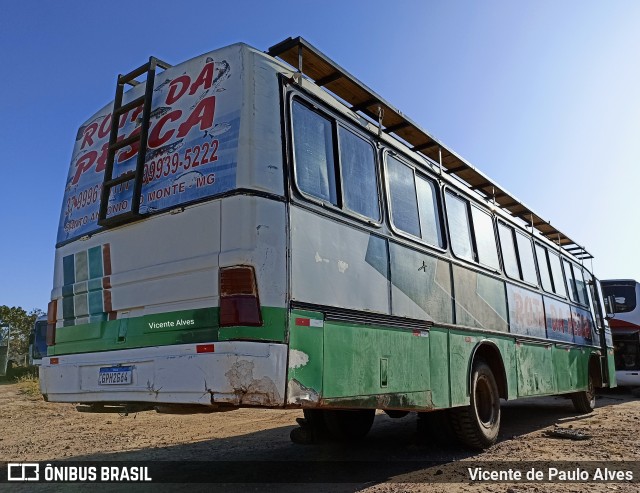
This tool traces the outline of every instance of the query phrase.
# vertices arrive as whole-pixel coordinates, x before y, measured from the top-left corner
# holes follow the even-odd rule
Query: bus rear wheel
[[[574,407],[578,412],[585,414],[590,413],[594,410],[595,406],[596,397],[595,396],[595,388],[592,375],[589,373],[587,389],[573,394],[571,397]]]
[[[450,409],[450,419],[454,432],[462,443],[474,449],[484,449],[494,444],[497,440],[500,424],[501,415],[499,391],[495,378],[489,366],[483,361],[476,361],[473,366],[471,379],[470,406]]]
[[[325,410],[324,413],[325,422],[328,430],[335,439],[344,441],[355,440],[362,438],[368,433],[372,426],[375,416],[375,409],[361,409],[359,410]]]

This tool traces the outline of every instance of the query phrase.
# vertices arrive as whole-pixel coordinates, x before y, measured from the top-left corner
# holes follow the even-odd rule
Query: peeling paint
[[[300,368],[306,365],[309,361],[309,356],[305,353],[301,351],[295,349],[291,349],[289,356],[289,369],[295,369]]]
[[[318,252],[316,252],[315,255],[315,259],[316,263],[325,262],[325,263],[329,263],[330,261],[331,260],[322,258]]]
[[[291,405],[300,405],[312,403],[314,404],[319,402],[320,398],[319,394],[313,389],[304,386],[297,379],[293,379],[288,382],[287,389],[287,393],[288,397],[287,402]]]
[[[273,380],[266,376],[256,380],[253,375],[253,371],[255,366],[254,362],[246,360],[239,360],[233,364],[231,368],[224,374],[233,389],[236,399],[234,403],[238,405],[242,404],[268,406],[272,407],[282,405],[282,399]]]
[[[338,260],[338,269],[340,273],[343,273],[348,269],[349,265],[348,263],[341,260]]]

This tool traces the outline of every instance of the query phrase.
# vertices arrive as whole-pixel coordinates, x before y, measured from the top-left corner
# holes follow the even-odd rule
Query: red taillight
[[[203,353],[211,353],[215,352],[215,345],[213,344],[200,344],[196,346],[196,351],[198,354]]]
[[[51,346],[55,344],[56,321],[57,319],[57,301],[53,301],[49,302],[47,310],[47,319],[46,342],[47,346]]]
[[[220,326],[262,326],[261,312],[254,269],[249,265],[220,268]]]
[[[53,358],[50,358],[50,363],[51,365],[55,365],[59,364],[59,358],[55,357],[51,357]]]

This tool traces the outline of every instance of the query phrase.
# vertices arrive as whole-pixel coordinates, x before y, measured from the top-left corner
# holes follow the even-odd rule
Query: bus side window
[[[413,170],[392,156],[387,153],[387,171],[388,175],[391,211],[391,218],[394,226],[403,231],[417,237],[421,237],[421,232],[418,213],[418,208],[414,177]]]
[[[345,206],[352,211],[376,221],[380,220],[375,154],[374,149],[368,142],[340,125],[338,132],[339,136],[340,150],[339,154],[342,177],[342,184]]]
[[[299,102],[294,100],[292,109],[293,117],[293,140],[296,180],[301,191],[334,205],[338,205],[338,197],[336,181],[336,172],[334,156],[333,122]]]
[[[460,198],[451,192],[447,191],[446,194],[447,216],[447,220],[449,228],[450,242],[453,253],[460,258],[472,261],[475,260],[471,237],[470,221],[468,209],[468,202]]]
[[[555,294],[565,297],[567,296],[566,286],[565,286],[563,274],[559,256],[555,253],[548,251],[548,255],[549,261],[551,267],[551,271],[554,289]]]
[[[579,301],[578,295],[578,291],[576,287],[576,283],[571,264],[565,259],[562,259],[567,285],[568,290],[570,299],[575,302]]]
[[[480,209],[472,205],[471,212],[478,256],[478,261],[483,264],[498,270],[500,269],[493,219],[491,215]]]
[[[538,282],[536,269],[531,240],[526,236],[518,231],[516,231],[516,239],[522,275],[522,280],[534,285],[538,285]]]
[[[422,239],[428,243],[442,248],[444,245],[438,205],[437,192],[436,184],[431,180],[416,174],[416,185],[418,202],[420,225]]]
[[[513,236],[513,229],[499,222],[498,227],[499,236],[504,268],[506,275],[515,279],[520,279],[520,274]]]
[[[577,289],[579,302],[584,305],[589,306],[589,298],[588,293],[587,284],[585,280],[584,273],[583,269],[575,265],[573,265],[574,272],[575,276],[576,287]]]
[[[553,288],[552,284],[548,258],[547,257],[546,249],[540,245],[536,244],[535,249],[540,276],[540,278],[542,285],[543,289],[548,292],[553,292]]]

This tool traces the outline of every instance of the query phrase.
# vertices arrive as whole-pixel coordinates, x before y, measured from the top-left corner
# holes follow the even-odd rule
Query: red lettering
[[[211,127],[213,125],[215,109],[215,96],[210,96],[210,97],[203,99],[196,107],[185,122],[180,125],[177,137],[180,138],[186,136],[191,129],[199,124],[200,130],[204,130]]]
[[[171,105],[179,100],[186,92],[190,83],[190,79],[188,75],[183,75],[178,77],[171,82],[169,86],[169,91],[166,100],[166,104]]]
[[[142,112],[143,110],[142,104],[134,109],[131,115],[130,120],[131,122],[135,122],[135,121]],[[127,119],[125,114],[125,116],[122,120],[120,127],[121,129],[125,123]]]
[[[533,317],[534,321],[537,326],[544,326],[543,314],[542,313],[540,300],[534,297],[531,302],[533,313]]]
[[[100,156],[98,158],[95,172],[101,172],[105,170],[109,143],[107,141],[102,147]]]
[[[110,131],[111,127],[111,124],[112,114],[110,114],[105,117],[100,125],[98,132],[98,137],[101,139],[108,135]]]
[[[203,85],[203,89],[209,89],[212,85],[214,70],[214,66],[213,61],[205,65],[197,78],[190,88],[189,95],[195,94],[199,86]]]
[[[81,157],[76,164],[76,171],[71,183],[73,185],[77,184],[79,180],[81,175],[90,169],[93,165],[97,157],[97,151],[90,151]]]
[[[93,141],[92,137],[98,129],[98,123],[94,123],[85,128],[83,135],[83,141],[81,147],[82,150],[86,145],[90,146],[93,145]]]
[[[139,141],[136,141],[130,145],[130,150],[121,153],[118,158],[118,163],[123,162],[131,158],[137,154],[139,149]],[[139,135],[142,127],[138,127],[128,136]],[[122,138],[118,138],[118,140],[122,140],[123,136]]]
[[[165,124],[169,122],[173,122],[179,119],[182,114],[182,110],[176,110],[168,113],[158,120],[157,122],[150,132],[148,142],[148,146],[151,148],[156,148],[161,146],[170,140],[176,130],[174,129],[167,130],[164,134],[160,135]]]
[[[522,313],[523,309],[522,298],[519,293],[514,293],[515,303],[515,321],[518,326],[522,326]]]

